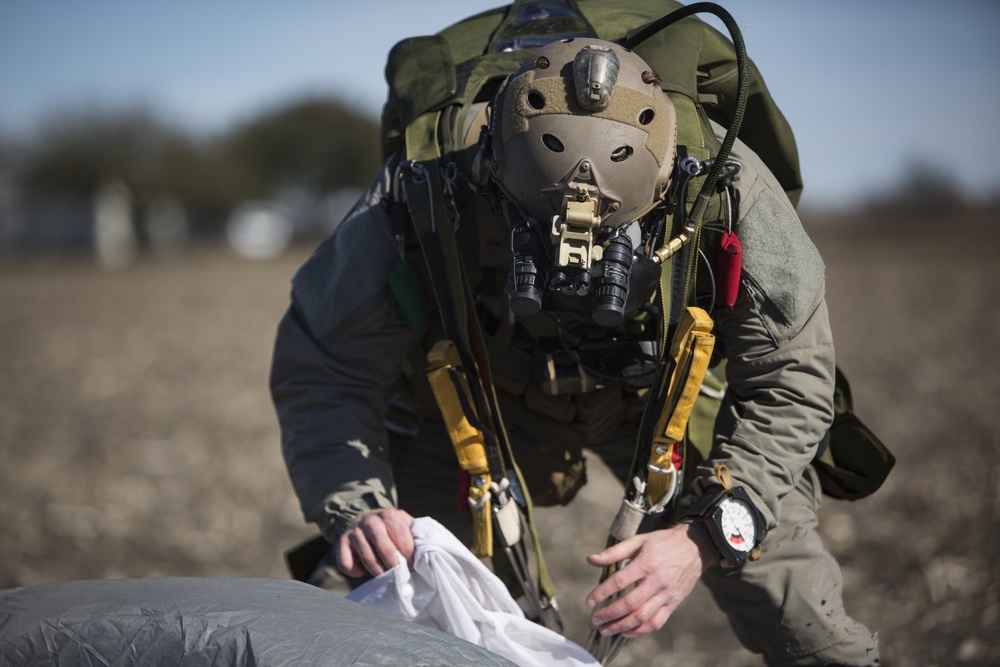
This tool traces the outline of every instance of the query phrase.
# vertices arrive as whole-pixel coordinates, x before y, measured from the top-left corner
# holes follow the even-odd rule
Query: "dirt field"
[[[280,458],[277,427],[266,386],[273,329],[285,306],[288,280],[309,249],[299,249],[274,262],[244,263],[223,250],[202,249],[174,262],[146,260],[121,273],[104,273],[87,260],[4,261],[0,275],[0,589],[60,580],[163,576],[286,577],[281,551],[314,532],[303,524]],[[879,632],[885,666],[1000,665],[1000,441],[1000,365],[995,354],[1000,335],[1000,235],[995,225],[952,236],[953,227],[882,236],[827,226],[813,233],[828,263],[828,296],[838,347],[838,362],[851,378],[859,414],[898,456],[897,468],[880,493],[856,504],[828,500],[823,509],[823,536],[844,567],[848,611]],[[586,632],[582,598],[597,579],[581,557],[600,548],[620,493],[596,465],[589,485],[571,509],[542,511],[542,532],[572,638],[582,640]],[[760,662],[739,647],[703,591],[698,588],[658,637],[634,642],[616,665],[757,666]]]

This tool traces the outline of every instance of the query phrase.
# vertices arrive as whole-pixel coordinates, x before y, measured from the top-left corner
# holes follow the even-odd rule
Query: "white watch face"
[[[721,517],[720,521],[723,534],[727,542],[733,549],[744,552],[749,552],[756,544],[755,520],[751,510],[744,502],[730,498],[726,498],[720,503]]]

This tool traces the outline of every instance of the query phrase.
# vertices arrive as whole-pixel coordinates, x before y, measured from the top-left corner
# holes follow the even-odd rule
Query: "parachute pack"
[[[732,124],[738,96],[737,53],[732,41],[708,24],[694,17],[683,18],[663,30],[654,23],[685,6],[671,0],[625,0],[611,4],[597,0],[522,0],[510,6],[491,10],[461,21],[435,35],[409,38],[398,43],[390,52],[385,72],[389,90],[381,121],[383,158],[403,150],[410,159],[439,158],[459,164],[467,161],[458,156],[465,149],[463,128],[474,122],[469,111],[490,100],[501,82],[521,65],[527,54],[548,42],[571,37],[594,37],[618,43],[634,44],[633,50],[655,69],[662,79],[661,85],[677,108],[677,143],[687,155],[704,160],[718,149],[709,119],[727,128]],[[738,137],[761,157],[795,204],[803,188],[793,131],[773,100],[757,68],[750,62],[747,101]],[[693,13],[709,3],[699,3],[686,7]]]

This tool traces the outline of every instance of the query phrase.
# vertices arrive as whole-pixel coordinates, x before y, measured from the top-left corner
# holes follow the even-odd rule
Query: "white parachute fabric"
[[[491,572],[448,530],[431,517],[414,519],[411,528],[415,544],[414,562],[411,570],[403,559],[395,568],[367,582],[350,593],[347,598],[387,615],[441,631],[485,648],[524,667],[568,667],[599,666],[598,662],[584,648],[560,635],[527,619],[502,582]]]

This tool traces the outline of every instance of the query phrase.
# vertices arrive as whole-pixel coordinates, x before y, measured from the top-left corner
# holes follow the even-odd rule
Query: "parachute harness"
[[[675,332],[669,354],[661,360],[658,376],[641,421],[630,485],[609,531],[608,547],[642,531],[655,529],[681,486],[687,420],[705,374],[714,344],[711,319],[705,311],[690,305],[684,312]],[[738,164],[729,160],[729,154],[739,132],[746,106],[749,84],[747,54],[738,25],[726,10],[713,3],[702,2],[685,6],[642,28],[622,44],[630,49],[677,21],[696,13],[707,12],[718,16],[729,30],[737,53],[738,97],[732,120],[717,154],[710,164],[681,160],[678,169],[685,176],[676,196],[678,214],[683,215],[680,232],[653,252],[653,259],[661,264],[661,355],[665,350],[671,311],[669,286],[672,258],[693,241],[693,248],[698,248],[705,214],[719,184],[727,185],[738,170]],[[619,634],[606,636],[592,628],[586,647],[604,665],[610,664],[630,641]],[[690,211],[686,211],[686,189],[691,178],[700,174],[706,165],[708,170],[700,191]],[[693,293],[697,261],[688,247],[689,255],[682,294],[687,300]],[[604,568],[600,578],[602,582],[627,564],[623,562]],[[730,234],[735,211],[734,198],[730,194],[727,221]],[[605,602],[609,604],[626,593],[621,591]]]
[[[512,453],[496,399],[482,334],[456,240],[458,217],[450,187],[455,172],[440,169],[436,160],[406,160],[397,172],[405,193],[406,205],[425,257],[446,337],[428,352],[428,378],[462,470],[470,475],[469,508],[473,516],[474,552],[478,557],[492,557],[497,544],[507,560],[493,559],[497,571],[506,571],[518,585],[530,617],[549,628],[561,632],[562,624],[556,604],[553,585],[546,568],[532,518],[532,507]],[[442,194],[452,204],[436,208],[435,199]],[[440,217],[452,218],[451,224],[437,224]]]
[[[447,172],[443,174],[439,136],[442,110],[424,112],[409,123],[405,134],[406,158],[398,172],[409,214],[425,259],[447,339],[429,355],[429,374],[460,463],[474,481],[470,486],[470,505],[475,516],[477,553],[486,554],[499,544],[538,621],[550,628],[561,630],[552,584],[541,554],[520,472],[512,455],[496,399],[482,333],[456,239],[458,217]],[[689,213],[682,198],[679,213],[685,218],[678,234],[653,253],[661,266],[661,360],[640,429],[633,480],[612,530],[611,542],[638,532],[645,518],[664,514],[681,483],[678,461],[683,459],[686,419],[712,350],[711,320],[701,308],[689,307],[668,354],[666,342],[671,319],[670,298],[671,258],[683,249],[687,252],[684,300],[691,297],[702,223],[736,137],[745,108],[748,82],[745,49],[736,24],[726,11],[711,3],[698,3],[683,8],[645,26],[622,43],[629,50],[677,20],[701,11],[718,15],[731,31],[738,58],[738,100],[731,124],[714,162],[699,164],[697,173],[708,167],[704,183]],[[619,636],[592,638],[590,650],[607,665],[628,642]],[[529,572],[529,547],[533,547],[537,580]],[[621,564],[607,569],[603,576],[611,575]]]

